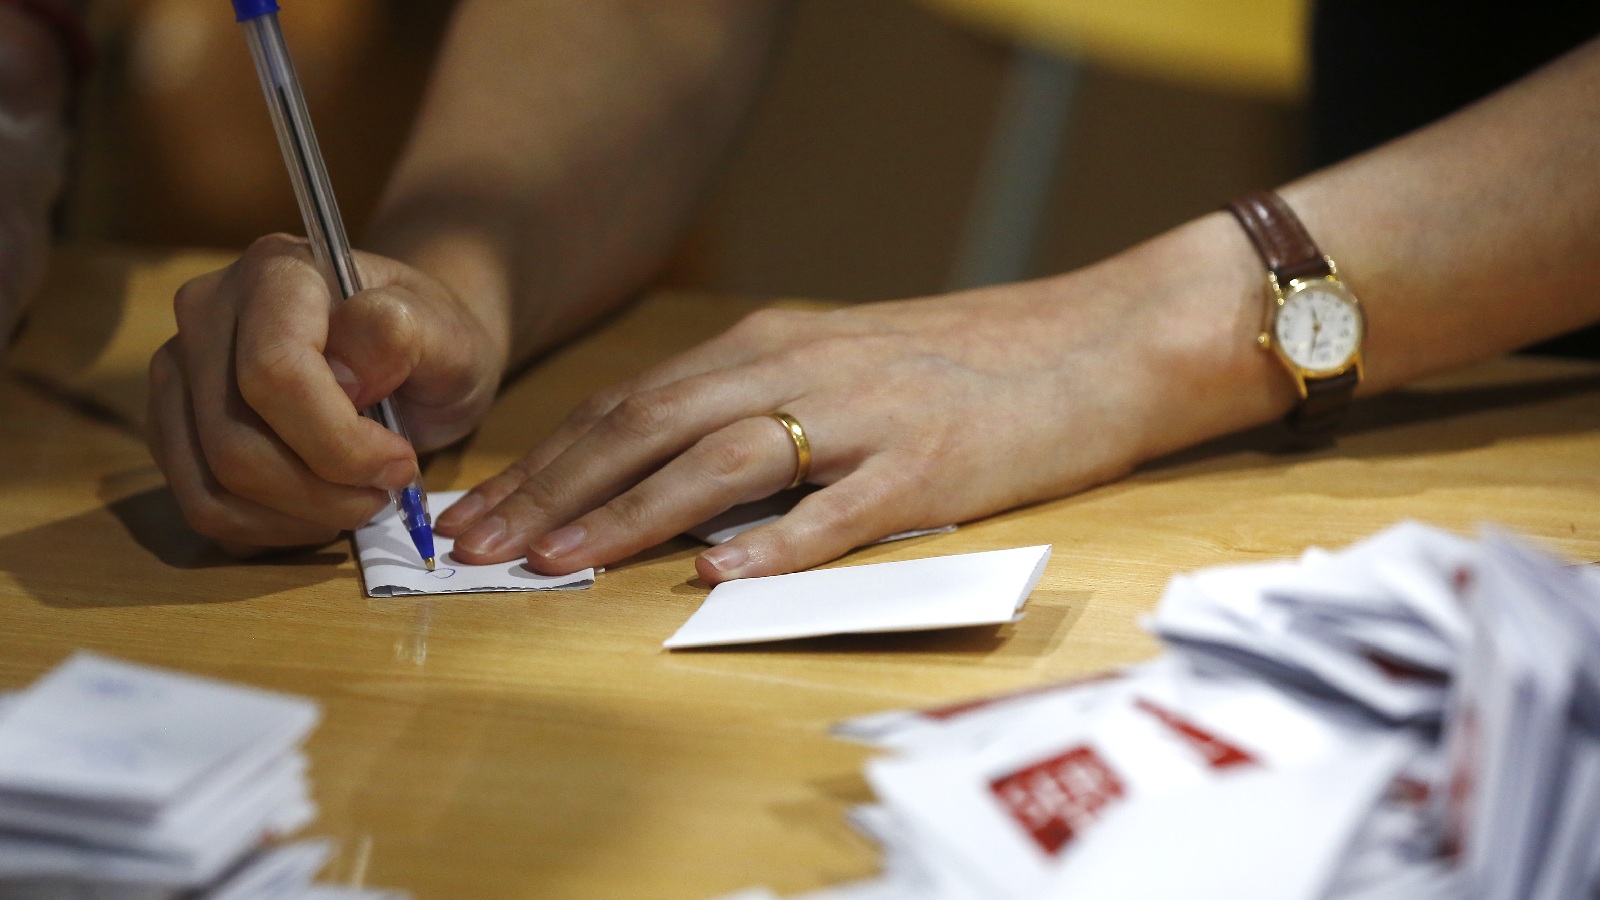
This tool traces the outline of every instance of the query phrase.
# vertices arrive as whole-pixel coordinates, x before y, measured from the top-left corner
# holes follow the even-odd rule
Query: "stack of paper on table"
[[[303,699],[129,664],[81,652],[9,701],[0,713],[0,896],[155,898],[200,893],[220,900],[301,899],[327,851],[313,847],[286,848],[260,856],[263,841],[298,830],[315,816],[306,781],[306,760],[299,748],[319,718],[316,706]]]
[[[353,533],[367,596],[378,598],[439,594],[579,589],[593,586],[596,572],[591,568],[563,576],[545,576],[526,568],[521,559],[492,565],[470,565],[455,559],[452,554],[454,543],[452,539],[435,534],[436,567],[432,572],[425,568],[396,511],[391,506],[386,508],[367,525]],[[465,494],[464,490],[431,494],[429,501],[431,506],[442,511]]]
[[[940,708],[875,713],[840,724],[838,733],[890,751],[866,770],[879,802],[856,810],[851,821],[885,849],[881,878],[807,894],[808,900],[1169,897],[1334,900],[1552,899],[1600,897],[1600,624],[1600,577],[1493,534],[1474,542],[1408,523],[1339,552],[1310,550],[1298,561],[1213,569],[1173,579],[1149,625],[1173,647],[1153,662],[1080,680]]]

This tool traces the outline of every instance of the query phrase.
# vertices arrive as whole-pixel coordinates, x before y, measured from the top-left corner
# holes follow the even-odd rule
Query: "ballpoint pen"
[[[296,75],[278,21],[276,0],[232,0],[237,22],[243,25],[280,146],[291,178],[314,256],[344,300],[363,289],[298,79]],[[435,569],[434,545],[425,489],[419,475],[407,488],[389,494],[427,568]],[[386,398],[362,413],[409,441],[409,436],[390,399]]]

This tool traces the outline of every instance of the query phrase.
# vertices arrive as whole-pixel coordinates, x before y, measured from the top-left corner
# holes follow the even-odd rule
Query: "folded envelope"
[[[421,595],[482,592],[533,591],[588,588],[594,584],[595,574],[593,568],[563,576],[544,576],[527,569],[519,560],[490,565],[472,565],[456,561],[452,554],[454,540],[435,534],[438,567],[430,572],[424,567],[401,521],[391,505],[354,535],[367,596],[378,598]],[[442,511],[465,494],[464,490],[430,494],[430,505]]]
[[[1012,622],[1041,576],[1052,549],[1047,545],[1029,547],[813,571],[725,582],[713,589],[697,612],[664,645],[668,649],[773,641],[834,634],[912,631]]]

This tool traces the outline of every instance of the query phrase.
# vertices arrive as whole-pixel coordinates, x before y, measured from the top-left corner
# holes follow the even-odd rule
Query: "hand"
[[[57,36],[33,15],[11,6],[0,5],[0,353],[4,348],[43,278],[49,249],[51,209],[63,185],[68,144],[64,112],[68,91],[68,67]]]
[[[190,524],[237,554],[261,548],[323,544],[345,529],[360,527],[387,502],[387,491],[404,487],[417,473],[418,462],[406,441],[358,412],[393,393],[420,452],[456,441],[477,424],[494,396],[505,358],[504,329],[491,329],[440,282],[395,260],[358,252],[355,259],[367,289],[333,308],[330,291],[304,240],[278,235],[260,239],[231,267],[190,280],[175,297],[178,332],[152,358],[149,445]]]
[[[810,481],[824,486],[778,521],[703,553],[696,567],[706,582],[799,570],[896,531],[962,521],[1115,478],[1137,462],[1229,424],[1210,412],[1233,401],[1212,395],[1204,370],[1184,371],[1191,358],[1224,347],[1206,366],[1228,370],[1233,341],[1249,350],[1259,310],[1249,249],[1241,240],[1216,292],[1202,289],[1188,252],[1099,267],[1056,279],[916,301],[873,304],[827,312],[763,311],[724,334],[589,400],[519,462],[482,484],[438,518],[439,532],[458,536],[455,554],[466,562],[498,562],[526,554],[530,568],[553,575],[624,559],[729,507],[780,491],[795,475],[796,455],[786,430],[765,414],[782,409],[803,423],[813,450]],[[1174,276],[1198,291],[1171,290]]]

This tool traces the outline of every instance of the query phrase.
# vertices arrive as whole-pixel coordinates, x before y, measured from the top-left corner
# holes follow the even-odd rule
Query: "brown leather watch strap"
[[[1285,288],[1291,280],[1324,277],[1331,273],[1326,259],[1292,209],[1275,192],[1259,191],[1245,195],[1230,202],[1228,208],[1242,226],[1268,268]]]
[[[1325,434],[1331,432],[1343,419],[1359,381],[1359,372],[1353,367],[1337,375],[1325,378],[1305,379],[1306,397],[1289,412],[1285,420],[1290,427],[1303,434]]]
[[[1333,274],[1330,264],[1290,207],[1274,193],[1263,191],[1248,194],[1229,203],[1227,208],[1240,223],[1263,261],[1275,277],[1280,290],[1287,290],[1291,281],[1324,278]],[[1344,416],[1360,379],[1360,370],[1354,365],[1342,372],[1324,377],[1295,376],[1304,388],[1305,396],[1286,416],[1286,423],[1303,437],[1325,440]]]

